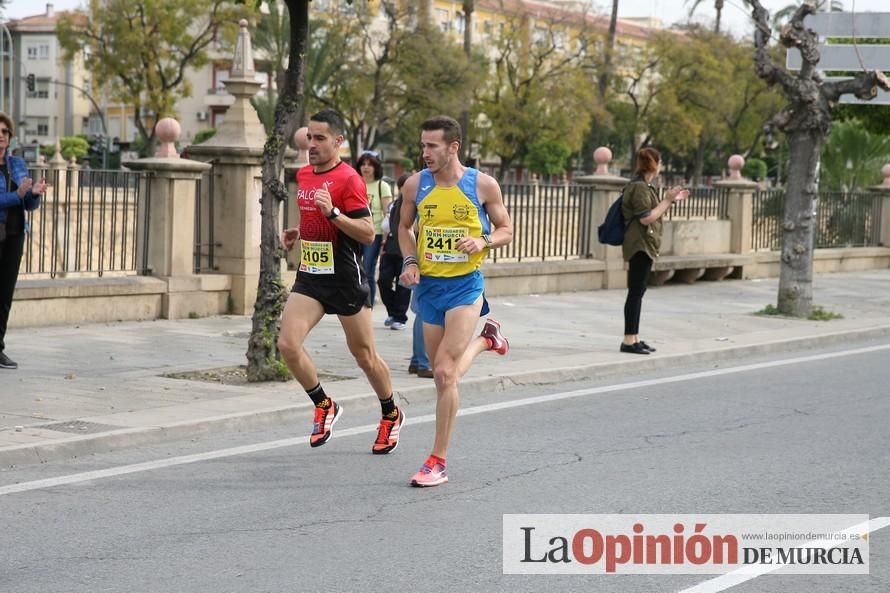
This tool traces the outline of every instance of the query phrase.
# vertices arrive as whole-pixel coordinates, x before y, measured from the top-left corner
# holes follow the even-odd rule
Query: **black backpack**
[[[619,246],[623,244],[626,226],[622,211],[623,195],[623,191],[621,196],[615,200],[608,210],[604,221],[598,228],[598,239],[600,243],[616,246]]]

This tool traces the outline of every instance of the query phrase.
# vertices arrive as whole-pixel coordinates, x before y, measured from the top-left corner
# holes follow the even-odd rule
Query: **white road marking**
[[[866,354],[890,349],[890,344],[882,345],[752,364],[654,379],[623,383],[476,406],[460,410],[457,415],[466,416],[600,394],[638,389],[644,387],[683,382],[772,368]],[[164,468],[294,446],[308,446],[308,436],[298,437],[152,461],[9,485],[0,487],[0,496],[91,481]],[[331,438],[340,438],[377,432],[377,423],[335,431]],[[435,421],[434,413],[410,418],[411,425],[430,423]]]
[[[763,565],[762,567],[756,568],[749,566],[734,571],[708,580],[689,588],[681,590],[677,593],[718,593],[750,580],[781,569],[784,565]],[[881,517],[858,524],[839,532],[849,535],[854,534],[872,533],[890,525],[890,517]],[[807,542],[806,546],[833,548],[845,542],[827,539],[813,542]]]

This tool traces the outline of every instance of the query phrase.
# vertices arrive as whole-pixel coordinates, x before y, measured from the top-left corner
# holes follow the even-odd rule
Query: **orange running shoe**
[[[398,415],[394,421],[386,418],[382,418],[379,423],[377,437],[372,447],[372,453],[380,455],[389,453],[393,451],[398,447],[400,431],[405,423],[405,416],[401,409],[397,408]]]
[[[331,438],[333,425],[338,420],[342,413],[342,407],[332,400],[330,408],[322,408],[316,407],[315,411],[313,429],[310,439],[310,447],[318,447],[324,444]]]
[[[489,350],[497,353],[501,355],[506,355],[509,350],[509,341],[502,335],[499,322],[489,318],[486,322],[480,334],[480,335],[488,340],[489,346]]]
[[[412,487],[431,487],[446,483],[448,479],[445,466],[442,464],[428,459],[416,474],[413,475],[410,482]]]

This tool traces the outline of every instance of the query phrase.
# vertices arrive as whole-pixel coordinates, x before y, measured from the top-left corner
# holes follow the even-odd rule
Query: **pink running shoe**
[[[432,461],[428,459],[417,473],[413,475],[410,482],[411,486],[418,487],[431,487],[446,483],[448,479],[445,466],[440,463]]]
[[[502,335],[499,322],[489,318],[486,322],[480,334],[480,335],[488,340],[489,346],[488,350],[495,352],[501,355],[506,355],[509,350],[509,341]]]
[[[313,431],[310,437],[310,447],[318,447],[326,443],[331,438],[333,424],[338,420],[342,413],[342,409],[340,405],[332,401],[330,408],[320,408],[316,407],[313,427]]]

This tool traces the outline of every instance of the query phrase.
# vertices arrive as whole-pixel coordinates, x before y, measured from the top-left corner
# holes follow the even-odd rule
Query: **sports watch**
[[[485,233],[481,235],[485,243],[485,246],[490,248],[493,244],[492,240],[489,234]]]
[[[341,213],[340,209],[336,207],[331,208],[331,212],[327,217],[328,220],[332,220],[338,217]]]

